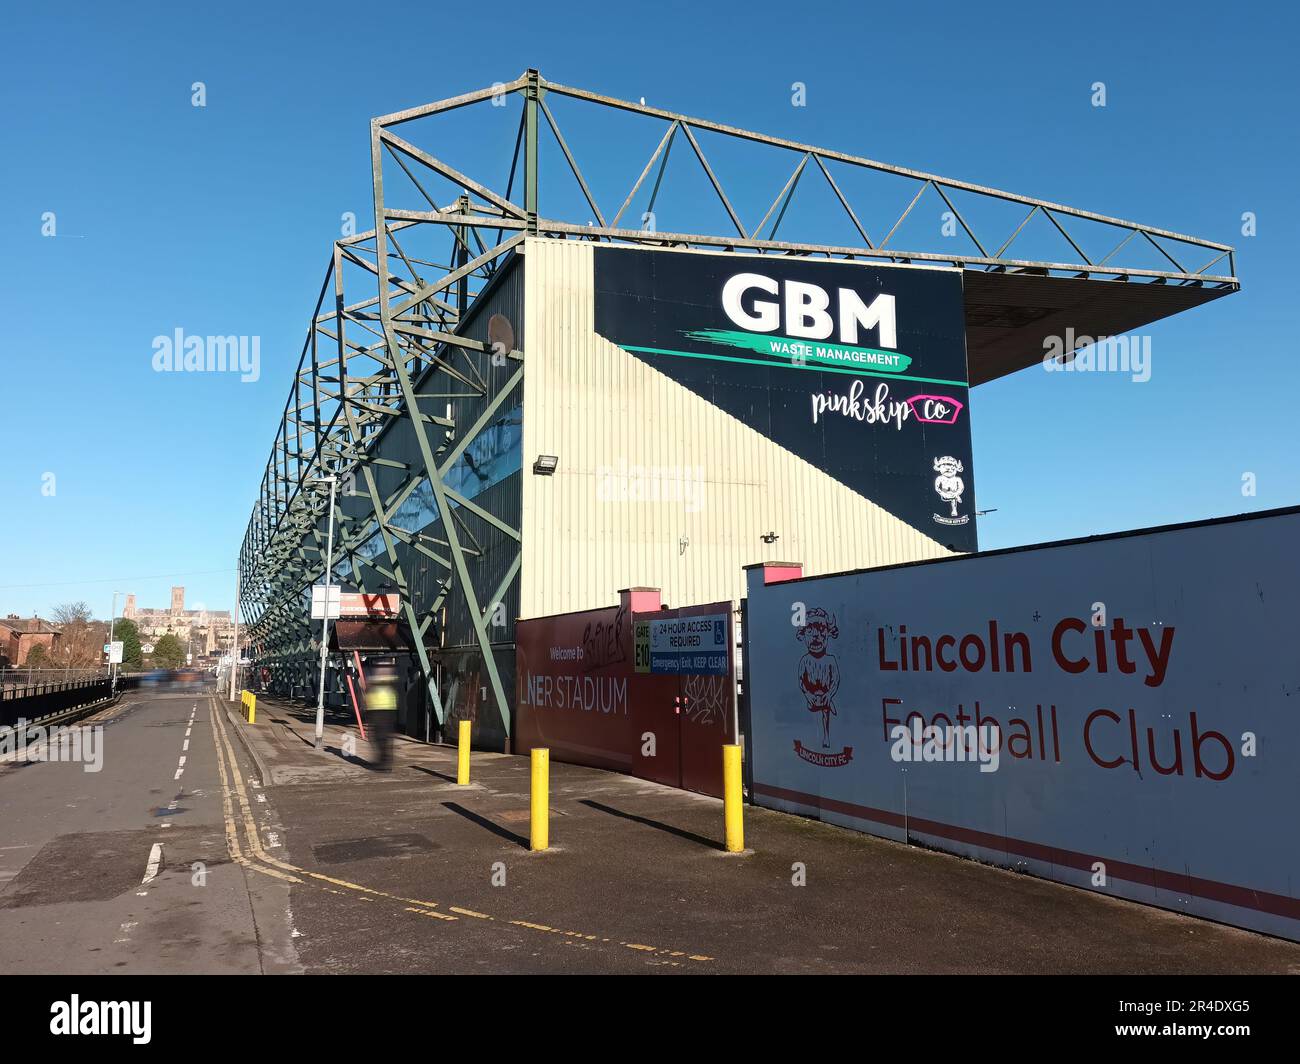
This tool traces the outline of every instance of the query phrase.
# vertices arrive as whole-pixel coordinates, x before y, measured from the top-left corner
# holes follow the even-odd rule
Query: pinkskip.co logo
[[[922,423],[955,425],[964,404],[958,400],[949,396],[926,394],[918,394],[908,399],[907,403],[914,417]]]
[[[835,617],[819,607],[808,610],[804,625],[797,628],[796,637],[807,649],[798,662],[799,686],[809,712],[821,714],[821,750],[805,748],[800,740],[794,740],[794,752],[802,759],[819,767],[836,767],[845,765],[852,759],[852,747],[845,746],[841,751],[832,751],[830,744],[831,718],[837,715],[834,699],[840,685],[840,668],[837,658],[828,652],[829,642],[839,636]]]

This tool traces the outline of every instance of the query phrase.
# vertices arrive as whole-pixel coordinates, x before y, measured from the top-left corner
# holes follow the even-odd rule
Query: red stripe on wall
[[[907,830],[1090,872],[1097,861],[1105,863],[1106,876],[1157,889],[1186,894],[1291,919],[1300,919],[1300,899],[1192,876],[1068,850],[917,817],[908,816]],[[754,793],[813,808],[899,828],[905,827],[902,814],[755,782]]]

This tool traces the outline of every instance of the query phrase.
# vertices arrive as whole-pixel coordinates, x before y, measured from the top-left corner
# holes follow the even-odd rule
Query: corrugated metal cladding
[[[519,616],[531,617],[595,607],[615,601],[618,588],[657,586],[670,606],[743,598],[743,565],[777,558],[799,561],[810,574],[945,556],[953,552],[594,332],[593,246],[586,243],[535,238],[526,241],[524,326],[527,342],[523,430],[523,561]],[[536,476],[529,471],[538,454],[559,456],[554,476]],[[776,531],[780,539],[769,547],[760,536]]]

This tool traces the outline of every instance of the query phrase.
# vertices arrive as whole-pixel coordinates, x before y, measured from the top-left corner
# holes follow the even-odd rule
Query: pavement
[[[82,722],[99,728],[100,760],[0,764],[0,972],[96,973],[922,973],[1300,973],[1299,945],[754,807],[745,808],[746,854],[725,854],[720,801],[612,773],[551,763],[551,849],[529,852],[529,760],[476,751],[467,788],[455,785],[455,749],[399,739],[393,772],[375,772],[365,760],[372,752],[343,714],[329,717],[323,751],[313,745],[313,709],[262,698],[255,725],[210,689],[198,692],[138,691]]]
[[[307,972],[840,973],[1300,973],[1300,945],[755,807],[745,809],[746,854],[725,854],[721,801],[621,775],[552,762],[550,850],[529,852],[529,762],[525,757],[475,752],[468,788],[455,785],[456,750],[400,738],[393,772],[374,772],[364,760],[371,752],[344,715],[329,717],[324,751],[313,748],[313,708],[260,698],[256,725],[243,722],[237,705],[224,705],[216,725],[241,741],[257,771],[242,839],[247,867],[289,877],[293,957]]]

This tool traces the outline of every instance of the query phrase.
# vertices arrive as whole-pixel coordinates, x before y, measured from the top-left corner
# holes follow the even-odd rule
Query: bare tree
[[[72,624],[85,624],[90,622],[93,616],[90,607],[83,601],[77,601],[58,605],[53,609],[51,619],[54,624],[62,626]]]
[[[52,612],[52,622],[60,629],[60,635],[55,644],[53,658],[61,668],[91,668],[101,665],[104,660],[102,648],[107,634],[107,625],[93,620],[91,609],[85,602],[79,601],[57,605]]]

